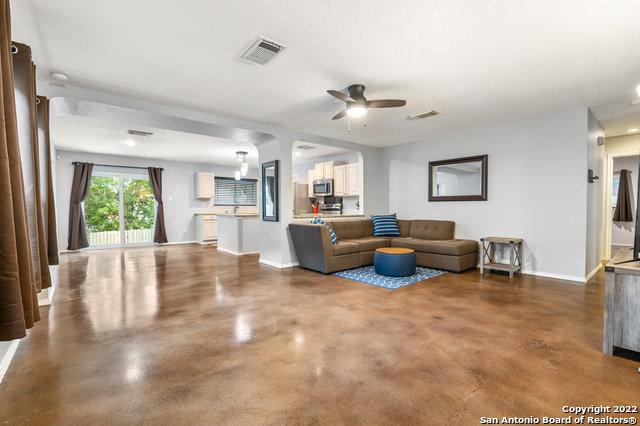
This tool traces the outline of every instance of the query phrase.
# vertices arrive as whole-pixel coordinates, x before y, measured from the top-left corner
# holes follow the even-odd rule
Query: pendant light
[[[241,178],[246,176],[248,172],[248,164],[246,160],[246,156],[248,155],[248,152],[244,151],[239,151],[237,152],[236,153],[236,161],[241,164],[240,165],[239,170],[235,171],[234,174],[235,180],[241,180]]]

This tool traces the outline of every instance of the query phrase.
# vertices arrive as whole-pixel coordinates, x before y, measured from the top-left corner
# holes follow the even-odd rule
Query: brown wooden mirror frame
[[[467,157],[429,162],[428,165],[428,202],[445,201],[487,201],[488,161],[488,154],[483,155]],[[460,195],[442,196],[434,195],[433,189],[435,184],[433,175],[434,167],[439,166],[472,162],[477,162],[481,161],[481,193],[477,195]]]

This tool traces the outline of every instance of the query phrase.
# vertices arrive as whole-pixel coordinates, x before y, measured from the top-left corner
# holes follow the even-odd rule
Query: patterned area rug
[[[337,272],[333,275],[376,286],[392,290],[396,289],[445,274],[445,271],[420,267],[417,267],[414,275],[407,277],[389,277],[380,275],[376,273],[373,266],[367,266],[359,268]]]

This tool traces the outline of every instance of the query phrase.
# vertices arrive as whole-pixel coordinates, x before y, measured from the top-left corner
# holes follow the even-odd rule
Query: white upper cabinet
[[[346,165],[334,166],[334,196],[344,196],[346,188]]]
[[[329,161],[331,162],[327,162],[323,163],[323,178],[327,179],[328,178],[334,178],[334,161]]]
[[[344,196],[354,196],[359,195],[359,163],[353,163],[345,165],[346,171],[345,187]]]
[[[334,161],[328,161],[330,162],[319,163],[315,164],[314,171],[314,180],[334,178]]]
[[[214,192],[215,182],[214,177],[216,176],[212,173],[201,172],[197,172],[195,182],[196,186],[195,190],[196,198],[209,199],[214,197]]]

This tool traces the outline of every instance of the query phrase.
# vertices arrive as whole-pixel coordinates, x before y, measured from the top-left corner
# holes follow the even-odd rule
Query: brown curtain
[[[49,99],[42,96],[38,96],[37,108],[38,142],[40,154],[40,175],[41,207],[47,244],[47,249],[48,263],[56,266],[59,262],[58,252],[57,231],[55,204],[55,199],[53,189],[53,177],[50,132],[49,105]]]
[[[87,238],[84,216],[81,204],[87,196],[91,179],[93,164],[89,163],[74,162],[74,172],[70,200],[68,250],[76,250],[90,246]]]
[[[159,243],[166,243],[167,241],[166,230],[164,218],[164,211],[162,197],[162,168],[148,167],[149,178],[157,205],[157,213],[154,234],[154,242]]]
[[[629,171],[624,169],[620,171],[618,191],[617,200],[613,218],[613,222],[633,222],[633,200],[630,182],[630,175]]]
[[[14,91],[14,83],[9,0],[0,0],[0,163],[0,245],[0,340],[11,340],[24,337],[26,333],[26,328],[30,328],[40,319],[37,298],[37,291],[33,273],[32,252],[29,239],[24,185],[23,181],[16,109],[16,95]]]
[[[37,131],[37,121],[35,77],[35,67],[31,59],[31,50],[29,46],[13,41],[13,62],[14,84],[18,137],[20,151],[27,217],[28,233],[30,242],[33,271],[37,289],[50,287],[51,283],[46,250],[46,240],[44,232],[44,224],[41,212],[39,158]]]

